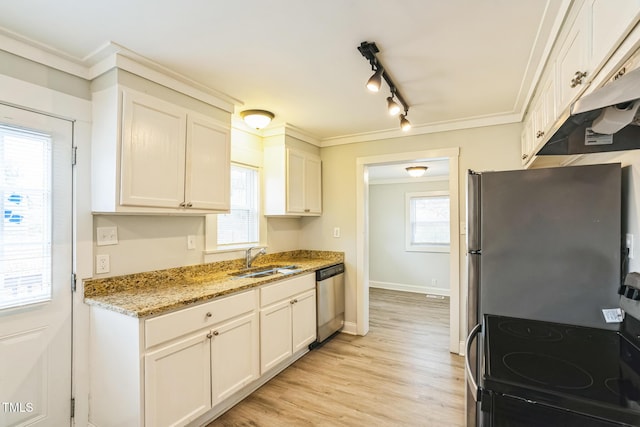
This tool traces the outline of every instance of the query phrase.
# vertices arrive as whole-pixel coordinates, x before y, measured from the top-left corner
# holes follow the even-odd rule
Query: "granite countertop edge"
[[[87,305],[98,307],[136,318],[152,317],[209,301],[217,298],[300,275],[308,274],[318,269],[344,262],[344,252],[298,250],[265,255],[254,262],[253,268],[270,265],[286,266],[294,263],[297,267],[294,273],[284,275],[280,274],[259,278],[240,278],[230,275],[242,269],[244,263],[242,259],[191,266],[111,277],[102,279],[89,279],[84,281],[84,301]]]

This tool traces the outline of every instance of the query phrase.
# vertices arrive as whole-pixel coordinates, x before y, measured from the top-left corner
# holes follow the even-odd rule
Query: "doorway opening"
[[[370,244],[371,239],[369,210],[370,206],[369,181],[369,169],[375,166],[390,165],[411,162],[425,162],[437,160],[448,161],[449,169],[448,177],[449,209],[450,213],[449,224],[450,229],[449,266],[450,299],[449,314],[449,351],[453,353],[460,353],[460,245],[459,182],[458,163],[459,152],[458,148],[399,153],[385,155],[356,158],[357,182],[357,260],[356,273],[357,303],[357,334],[364,335],[369,331],[369,326]]]

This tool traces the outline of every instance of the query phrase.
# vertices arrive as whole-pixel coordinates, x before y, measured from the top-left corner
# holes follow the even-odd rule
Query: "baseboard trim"
[[[357,335],[357,324],[354,322],[344,322],[342,332],[345,333],[352,335]]]
[[[369,288],[377,288],[407,292],[419,293],[428,295],[432,295],[448,297],[450,296],[450,291],[449,289],[433,287],[428,287],[416,285],[405,284],[389,282],[373,281],[369,281]]]

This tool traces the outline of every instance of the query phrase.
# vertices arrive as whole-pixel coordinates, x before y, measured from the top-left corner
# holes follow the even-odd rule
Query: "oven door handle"
[[[478,385],[475,379],[471,370],[470,361],[470,357],[471,347],[473,342],[477,336],[481,331],[481,324],[477,324],[470,332],[466,340],[465,347],[466,345],[465,363],[465,367],[467,383],[471,386],[471,391],[474,401],[478,402]]]

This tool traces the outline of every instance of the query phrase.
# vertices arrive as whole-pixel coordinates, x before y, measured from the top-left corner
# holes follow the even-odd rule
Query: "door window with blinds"
[[[259,212],[258,169],[239,165],[231,165],[230,214],[219,214],[217,220],[217,246],[252,244],[257,244],[259,239]]]
[[[0,310],[50,300],[52,291],[51,267],[52,233],[51,225],[52,163],[52,140],[48,136],[20,129],[0,125],[0,196],[3,218],[0,224]]]
[[[450,244],[450,206],[449,193],[444,191],[406,193],[406,251],[449,252]]]

